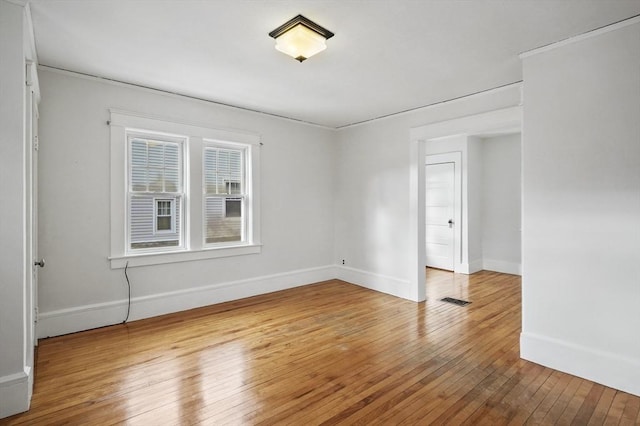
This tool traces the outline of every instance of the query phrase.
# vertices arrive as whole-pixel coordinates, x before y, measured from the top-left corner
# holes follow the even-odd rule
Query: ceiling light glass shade
[[[334,36],[333,33],[301,15],[298,15],[269,33],[276,41],[276,49],[288,55],[301,62],[318,53],[326,49],[326,40]]]
[[[298,24],[283,34],[276,38],[276,49],[288,55],[301,62],[318,53],[326,49],[326,40],[323,36],[301,24]]]

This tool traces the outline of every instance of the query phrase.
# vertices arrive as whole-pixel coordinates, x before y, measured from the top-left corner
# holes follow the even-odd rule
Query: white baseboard
[[[25,371],[6,376],[0,377],[0,419],[16,414],[27,411],[30,407],[31,391],[31,386],[33,382],[32,371],[31,367],[26,367]]]
[[[472,274],[481,271],[483,268],[483,259],[479,259],[469,262],[468,267],[468,274]]]
[[[411,284],[409,280],[403,280],[362,270],[338,265],[336,269],[338,279],[370,289],[413,301],[416,301],[415,289],[411,289]]]
[[[186,289],[177,291],[132,298],[129,320],[136,320],[176,312],[287,289],[336,278],[335,265],[299,270],[236,281]],[[41,312],[38,317],[37,330],[38,338],[50,337],[121,323],[126,316],[127,300],[119,300],[111,302],[95,304],[47,312]]]
[[[459,263],[454,266],[454,273],[460,273],[469,275],[482,270],[482,260],[477,260],[467,263]]]
[[[517,263],[490,259],[483,259],[482,264],[482,269],[492,271],[510,274],[517,275],[522,275],[522,271],[521,264]]]
[[[522,332],[520,338],[520,350],[522,358],[553,369],[561,371],[605,385],[640,397],[640,360],[621,356],[613,353],[601,351],[555,339],[530,333]]]

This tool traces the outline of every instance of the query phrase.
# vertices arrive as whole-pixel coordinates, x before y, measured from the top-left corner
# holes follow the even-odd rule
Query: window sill
[[[109,257],[110,265],[111,269],[124,269],[128,262],[128,267],[147,266],[161,264],[192,261],[253,254],[259,254],[261,251],[261,244],[254,244],[252,245],[246,245],[231,247],[218,248],[160,253],[150,253],[131,255]]]

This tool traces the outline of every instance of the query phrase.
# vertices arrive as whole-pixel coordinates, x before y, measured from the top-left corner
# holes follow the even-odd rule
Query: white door
[[[434,164],[427,164],[425,172],[426,178],[426,262],[427,266],[442,269],[454,271],[454,199],[455,189],[454,185],[455,171],[455,163],[451,162]]]
[[[36,98],[32,83],[31,75],[33,64],[28,64],[27,69],[27,86],[25,92],[25,100],[26,104],[25,113],[26,147],[27,157],[26,162],[27,166],[26,199],[27,237],[30,242],[26,259],[32,273],[26,288],[26,293],[27,308],[26,312],[28,325],[27,338],[31,344],[27,345],[27,362],[30,367],[34,365],[34,347],[37,343],[36,327],[37,317],[37,303],[38,269],[45,264],[38,257],[38,229],[37,200],[38,178],[37,174],[38,168],[38,114]]]
[[[33,342],[37,347],[37,339],[36,330],[38,310],[38,275],[40,268],[44,268],[44,259],[39,258],[38,249],[38,155],[39,146],[38,123],[38,116],[37,105],[35,101],[35,95],[32,91],[33,102],[32,115],[32,186],[32,227],[32,235],[31,239],[33,260],[33,271],[32,294],[31,300],[33,317],[31,323],[32,324]]]

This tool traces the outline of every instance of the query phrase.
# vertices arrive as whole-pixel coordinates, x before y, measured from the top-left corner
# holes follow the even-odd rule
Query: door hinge
[[[27,63],[25,69],[25,82],[26,86],[32,86],[33,84],[32,65],[32,63]]]
[[[34,309],[34,314],[35,314],[34,318],[34,322],[36,323],[38,322],[39,314],[39,309],[40,308],[36,307]]]
[[[39,150],[39,141],[38,136],[34,136],[34,140],[33,147],[34,145],[34,150],[37,151]]]

